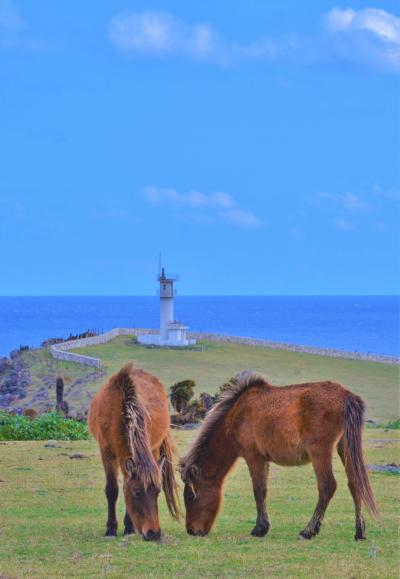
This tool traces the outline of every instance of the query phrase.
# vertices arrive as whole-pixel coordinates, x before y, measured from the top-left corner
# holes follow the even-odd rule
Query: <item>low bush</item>
[[[385,428],[390,429],[400,430],[400,418],[399,418],[384,424]]]
[[[33,420],[26,416],[15,416],[0,410],[0,440],[47,440],[51,439],[58,440],[84,440],[89,438],[87,426],[85,423],[71,419],[66,419],[57,412],[49,413],[45,413]]]

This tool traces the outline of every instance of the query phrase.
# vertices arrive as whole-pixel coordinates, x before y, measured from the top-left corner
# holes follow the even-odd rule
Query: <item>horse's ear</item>
[[[126,458],[125,466],[127,471],[132,478],[135,478],[137,471],[136,465],[131,457],[130,456],[127,460]]]
[[[165,465],[166,457],[164,456],[162,456],[158,459],[157,463],[159,467],[161,472],[163,471],[164,463]]]

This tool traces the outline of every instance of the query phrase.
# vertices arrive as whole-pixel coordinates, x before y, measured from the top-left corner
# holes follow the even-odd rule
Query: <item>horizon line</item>
[[[179,294],[174,297],[208,297],[212,298],[225,297],[396,297],[400,298],[400,294],[394,293],[376,293],[378,294],[370,293],[361,294],[355,293],[346,293],[328,294],[323,293],[307,294],[309,293],[289,294],[283,294]],[[4,294],[0,294],[0,299],[3,298],[129,298],[159,298],[158,294]]]

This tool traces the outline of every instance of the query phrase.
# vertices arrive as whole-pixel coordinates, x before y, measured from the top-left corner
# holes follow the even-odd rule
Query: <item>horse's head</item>
[[[182,479],[185,484],[184,491],[184,499],[186,511],[186,528],[189,535],[204,536],[208,534],[217,516],[221,501],[221,486],[215,480],[207,479],[203,477],[200,470],[195,464],[187,467],[181,462],[181,473]]]
[[[132,521],[135,531],[142,534],[143,538],[148,541],[153,540],[159,540],[161,537],[161,532],[159,520],[157,499],[161,488],[161,472],[163,465],[163,460],[158,462],[154,467],[157,471],[153,472],[153,476],[143,476],[143,470],[140,465],[135,464],[132,458],[128,458],[125,464],[127,473],[124,482],[124,492],[127,511]]]

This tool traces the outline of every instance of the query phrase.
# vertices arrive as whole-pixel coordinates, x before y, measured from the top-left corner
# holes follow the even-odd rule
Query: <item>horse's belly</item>
[[[296,433],[292,433],[292,436],[282,436],[282,434],[275,433],[270,435],[269,437],[264,438],[263,443],[259,449],[266,458],[272,462],[284,466],[296,466],[308,463],[310,460],[309,456],[300,438]]]
[[[268,459],[272,462],[281,466],[300,466],[309,463],[310,459],[308,454],[305,450],[297,449],[293,449],[292,453],[287,451],[283,453],[276,452],[278,451],[268,452]]]

